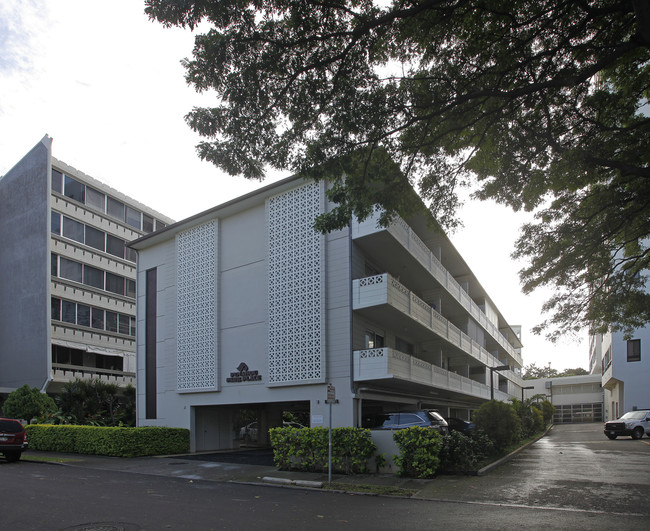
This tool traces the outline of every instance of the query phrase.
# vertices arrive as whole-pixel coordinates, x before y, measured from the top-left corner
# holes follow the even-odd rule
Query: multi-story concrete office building
[[[332,409],[332,426],[363,426],[384,412],[433,407],[445,414],[465,417],[493,394],[499,400],[522,396],[520,340],[446,236],[430,227],[428,213],[394,221],[388,228],[377,227],[377,217],[350,224],[348,228],[325,235],[313,231],[313,219],[328,208],[324,184],[292,177],[265,187],[143,237],[130,245],[138,251],[137,389],[138,425],[161,425],[191,428],[193,451],[235,447],[249,426],[264,444],[269,427],[282,425],[284,412],[301,413],[309,426],[328,426]],[[328,405],[328,397],[339,401]]]
[[[65,383],[76,378],[96,378],[122,386],[135,383],[136,253],[126,243],[168,225],[172,220],[57,160],[51,154],[51,139],[46,136],[0,180],[0,294],[0,392],[6,394],[25,384],[56,394]]]

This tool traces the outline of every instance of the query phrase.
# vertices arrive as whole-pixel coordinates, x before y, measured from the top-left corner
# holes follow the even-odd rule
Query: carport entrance
[[[192,448],[193,452],[262,448],[270,448],[270,442],[268,432],[272,427],[286,426],[309,427],[309,401],[290,402],[259,404],[245,404],[222,406],[196,406],[192,408],[193,418],[192,427],[193,443]]]

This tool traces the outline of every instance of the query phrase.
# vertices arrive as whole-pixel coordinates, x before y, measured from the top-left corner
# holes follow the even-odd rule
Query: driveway
[[[611,513],[650,515],[650,437],[637,440],[622,438],[612,441],[603,436],[603,423],[587,424],[555,425],[546,436],[524,450],[508,462],[485,476],[475,477],[441,477],[427,485],[420,496],[428,498],[506,505],[538,507],[552,507],[565,510],[591,511]]]

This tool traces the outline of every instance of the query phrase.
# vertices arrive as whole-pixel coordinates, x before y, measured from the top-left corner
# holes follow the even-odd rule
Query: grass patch
[[[341,483],[334,482],[330,483],[323,483],[323,490],[336,490],[368,494],[397,496],[410,497],[417,493],[418,491],[414,489],[408,489],[391,486],[377,485],[359,484]]]
[[[59,457],[45,456],[23,454],[21,457],[22,460],[38,462],[45,462],[62,463],[77,462],[81,461],[80,459]]]

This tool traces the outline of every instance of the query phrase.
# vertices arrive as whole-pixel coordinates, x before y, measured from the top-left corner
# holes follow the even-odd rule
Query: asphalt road
[[[428,529],[444,527],[475,529],[648,529],[650,520],[650,439],[609,441],[602,434],[602,425],[556,426],[548,435],[507,463],[484,477],[442,477],[428,482],[419,494],[426,500],[357,495],[165,476],[161,468],[175,469],[175,460],[157,459],[156,471],[103,469],[32,462],[8,463],[0,459],[0,530],[130,530],[288,529]],[[130,460],[107,460],[111,463],[130,463]]]

